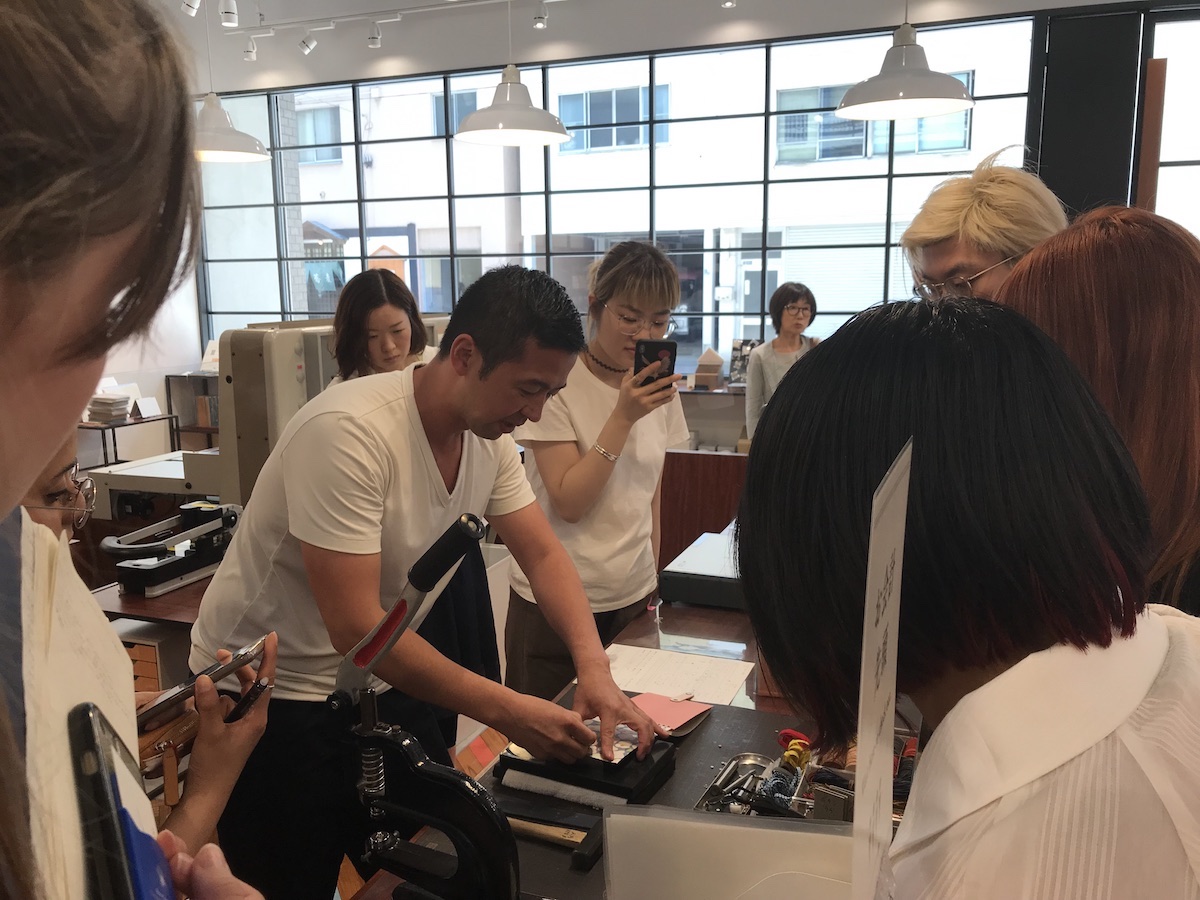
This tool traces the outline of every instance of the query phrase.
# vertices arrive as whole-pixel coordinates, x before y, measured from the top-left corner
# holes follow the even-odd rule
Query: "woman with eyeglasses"
[[[46,526],[57,534],[80,529],[87,523],[95,508],[95,483],[90,477],[80,477],[76,439],[73,435],[54,456],[42,474],[27,492],[21,503],[33,521]]]
[[[526,449],[525,462],[528,478],[556,534],[577,567],[594,614],[600,637],[605,646],[640,613],[657,592],[661,481],[666,449],[689,438],[677,390],[678,374],[659,375],[661,360],[633,374],[635,342],[666,339],[673,331],[671,313],[680,299],[679,275],[662,250],[648,243],[625,241],[614,246],[590,268],[588,307],[589,343],[571,371],[565,388],[546,403],[540,420],[520,426],[513,435]],[[520,568],[513,566],[505,641],[507,661],[506,684],[515,690],[551,699],[576,675],[569,653],[534,602],[529,582]]]
[[[132,667],[127,652],[72,567],[66,541],[30,519],[17,505],[33,483],[42,482],[31,506],[50,507],[60,525],[83,520],[88,482],[78,479],[66,450],[43,480],[38,475],[72,435],[113,346],[146,333],[168,294],[186,282],[200,232],[199,178],[194,153],[194,113],[184,56],[156,9],[148,0],[42,0],[4,5],[0,20],[0,54],[6,73],[22,73],[21,88],[0,92],[0,419],[9,425],[0,431],[0,781],[0,898],[85,898],[89,851],[72,779],[73,765],[67,730],[67,712],[81,701],[94,701],[127,742],[136,731]],[[158,836],[176,889],[194,900],[261,900],[261,895],[232,877],[219,848],[198,846],[208,834],[197,827],[189,850],[170,832]],[[90,634],[88,646],[72,654],[71,625]],[[228,761],[215,755],[212,776],[222,778]]]
[[[768,310],[777,335],[773,340],[759,345],[750,352],[747,370],[746,409],[747,435],[752,438],[763,411],[787,371],[807,352],[820,342],[819,338],[803,335],[817,312],[816,301],[810,289],[799,282],[785,282],[771,295]]]

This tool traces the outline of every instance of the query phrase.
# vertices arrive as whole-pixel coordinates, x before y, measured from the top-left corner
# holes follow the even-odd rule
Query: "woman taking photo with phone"
[[[589,344],[570,373],[565,388],[546,403],[540,420],[521,425],[513,435],[526,449],[525,462],[528,478],[553,528],[580,573],[603,643],[607,645],[645,606],[657,591],[661,480],[667,447],[687,440],[688,432],[675,386],[679,379],[668,359],[658,359],[637,373],[633,371],[638,340],[663,341],[673,331],[671,313],[679,300],[679,279],[675,268],[659,248],[631,240],[614,245],[589,271]],[[568,651],[532,599],[532,592],[523,571],[513,566],[505,640],[507,663],[506,685],[516,690],[545,698],[553,698],[576,674]]]
[[[817,312],[816,301],[810,289],[799,282],[786,282],[773,293],[769,301],[768,310],[777,335],[774,339],[759,345],[752,350],[748,361],[746,403],[747,435],[753,438],[759,419],[783,377],[791,367],[809,350],[820,342],[819,338],[805,336],[804,332]]]

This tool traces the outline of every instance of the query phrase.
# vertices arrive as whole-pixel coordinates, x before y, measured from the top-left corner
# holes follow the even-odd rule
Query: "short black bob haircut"
[[[543,348],[578,354],[586,345],[580,315],[565,288],[548,274],[514,265],[510,265],[490,270],[468,287],[455,306],[439,347],[439,357],[447,357],[454,340],[461,334],[471,335],[482,356],[481,376],[486,376],[500,364],[523,356],[527,339],[532,339]]]
[[[751,620],[764,658],[793,704],[814,716],[820,747],[839,748],[855,737],[870,513],[873,492],[910,435],[914,440],[898,635],[897,690],[920,688],[948,670],[1012,661],[1056,644],[1108,646],[1115,632],[1131,635],[1145,600],[1150,536],[1147,507],[1133,463],[1110,421],[1075,368],[1047,336],[1016,312],[980,299],[888,303],[861,313],[800,359],[784,378],[761,420],[751,449],[737,527],[739,567]]]
[[[811,310],[810,324],[812,319],[817,313],[817,303],[811,290],[805,285],[798,282],[785,282],[772,293],[768,303],[768,311],[776,333],[781,330],[782,320],[785,308],[789,305],[803,301],[807,302]]]

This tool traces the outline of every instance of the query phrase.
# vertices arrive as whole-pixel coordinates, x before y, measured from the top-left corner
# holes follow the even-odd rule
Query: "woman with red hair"
[[[998,301],[1023,313],[1059,344],[1083,374],[1118,428],[1136,463],[1149,503],[1156,556],[1150,571],[1152,598],[1200,614],[1200,396],[1200,240],[1175,222],[1137,208],[1107,207],[1089,212],[1032,250],[1015,268],[999,292]]]

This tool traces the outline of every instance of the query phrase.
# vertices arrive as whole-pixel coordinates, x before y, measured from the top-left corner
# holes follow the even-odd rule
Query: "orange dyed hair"
[[[1157,557],[1149,575],[1161,599],[1177,604],[1182,585],[1200,553],[1200,240],[1176,223],[1138,208],[1104,207],[1081,216],[1065,230],[1043,242],[1018,263],[1000,291],[999,301],[1026,315],[1060,345],[1084,375],[1123,436],[1139,471],[1148,498]]]

